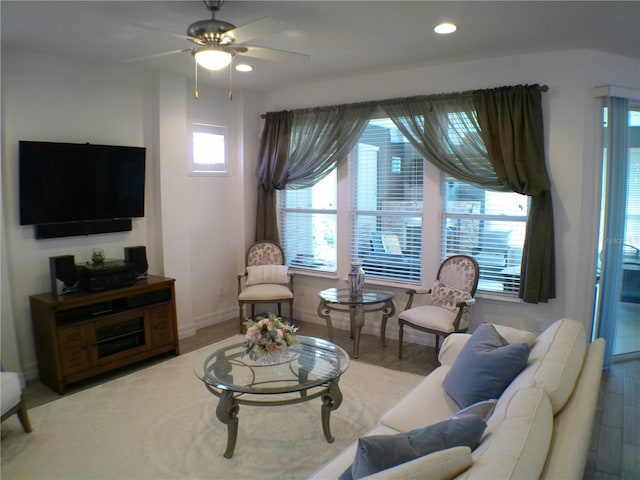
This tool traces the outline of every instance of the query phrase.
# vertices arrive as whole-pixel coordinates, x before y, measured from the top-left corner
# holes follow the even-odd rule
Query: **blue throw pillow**
[[[474,450],[479,443],[487,424],[479,415],[471,414],[456,414],[449,419],[426,427],[395,435],[377,435],[361,437],[358,441],[356,453],[353,464],[340,476],[340,480],[356,480],[434,452],[458,446],[467,446]]]
[[[518,343],[510,344],[502,337],[498,333],[493,325],[489,323],[482,323],[471,336],[461,351],[458,357],[445,377],[443,384],[445,390],[454,401],[462,408],[484,400],[497,399],[512,381],[522,370],[527,364],[530,348],[526,343]]]

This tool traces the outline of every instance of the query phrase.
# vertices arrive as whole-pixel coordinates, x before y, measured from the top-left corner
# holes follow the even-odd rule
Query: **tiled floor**
[[[614,365],[610,370],[603,373],[598,409],[591,442],[591,448],[584,479],[595,480],[606,479],[635,480],[640,479],[640,359]],[[402,361],[397,358],[398,347],[397,340],[388,339],[386,348],[382,348],[379,336],[363,335],[361,339],[359,361],[404,371],[426,375],[438,366],[433,348],[405,343]],[[198,330],[197,335],[181,340],[181,353],[187,353],[238,333],[237,319]],[[28,382],[26,394],[30,408],[60,397],[36,380]],[[326,326],[308,322],[295,322],[299,329],[299,334],[327,338]],[[353,351],[349,331],[334,329],[334,341],[349,352]],[[114,374],[70,388],[69,393],[87,388],[96,383],[128,373],[133,369],[125,369]]]
[[[616,314],[616,331],[614,349],[614,354],[626,354],[640,351],[640,303],[619,302],[617,307]]]
[[[590,453],[584,478],[589,480],[610,479],[635,480],[640,479],[640,359],[621,363],[614,363],[609,370],[603,372],[596,419],[592,436]]]

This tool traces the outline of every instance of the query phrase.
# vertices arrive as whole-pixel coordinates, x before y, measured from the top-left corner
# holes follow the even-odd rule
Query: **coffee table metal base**
[[[211,393],[220,398],[216,410],[216,416],[220,422],[227,425],[227,445],[223,457],[232,459],[238,435],[238,416],[241,404],[256,406],[279,406],[305,402],[320,397],[322,402],[321,411],[321,417],[323,432],[328,443],[332,443],[334,439],[330,430],[330,417],[331,411],[336,410],[341,405],[343,398],[339,385],[339,376],[323,387],[316,387],[312,393],[307,390],[300,391],[299,396],[275,401],[261,400],[254,400],[243,397],[247,394],[239,394],[226,390],[219,390],[209,385],[205,385]]]

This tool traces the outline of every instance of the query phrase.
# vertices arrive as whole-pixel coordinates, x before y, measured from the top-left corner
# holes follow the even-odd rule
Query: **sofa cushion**
[[[479,446],[472,453],[473,467],[455,478],[458,480],[493,479],[538,479],[545,463],[553,432],[553,416],[549,400],[543,390],[534,388],[520,389],[512,398],[499,400],[494,413],[488,423],[488,427]]]
[[[470,447],[452,447],[452,448],[439,451],[420,457],[416,459],[379,472],[364,478],[367,480],[421,480],[427,479],[432,480],[447,480],[451,479],[465,470],[473,463]]]
[[[444,365],[439,367],[426,377],[394,406],[380,418],[379,423],[400,432],[404,432],[449,419],[453,415],[461,409],[456,403],[445,391],[443,385],[443,380],[451,366]],[[406,412],[411,412],[410,416]]]
[[[341,476],[340,480],[358,479],[415,459],[434,452],[458,446],[467,446],[473,450],[478,444],[486,427],[486,423],[480,416],[471,414],[456,414],[448,420],[404,433],[394,435],[368,436],[361,437],[358,441],[357,449],[353,463]]]
[[[263,284],[259,285],[252,285],[247,287],[238,295],[238,299],[246,301],[255,300],[263,300],[284,299],[293,298],[293,294],[289,288],[285,285],[277,284]]]
[[[585,330],[580,323],[569,319],[562,319],[555,322],[539,335],[529,357],[528,365],[517,377],[504,393],[509,396],[520,388],[535,387],[543,389],[550,399],[554,414],[558,413],[566,403],[571,395],[581,370],[587,345]]]
[[[510,344],[498,334],[494,326],[488,323],[484,323],[472,334],[444,379],[443,385],[445,390],[460,407],[465,407],[477,402],[490,399],[497,399],[511,382],[526,365],[530,350],[529,346],[525,343]]]
[[[453,323],[457,313],[448,309],[433,305],[423,305],[406,310],[399,315],[400,318],[415,325],[437,330],[441,332],[454,332],[454,327]]]

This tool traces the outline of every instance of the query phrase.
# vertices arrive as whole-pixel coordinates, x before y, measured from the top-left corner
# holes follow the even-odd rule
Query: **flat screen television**
[[[145,148],[141,147],[26,141],[19,141],[19,204],[21,225],[41,225],[71,223],[103,222],[145,216]],[[80,233],[104,233],[85,230]]]

